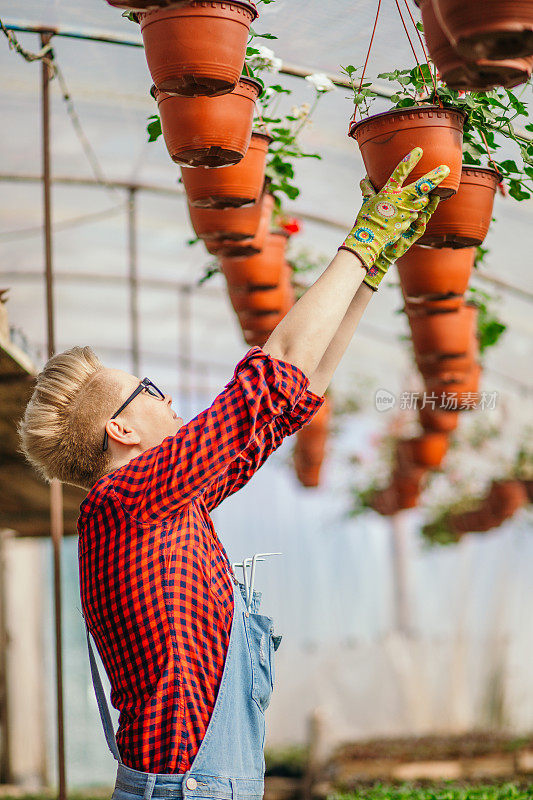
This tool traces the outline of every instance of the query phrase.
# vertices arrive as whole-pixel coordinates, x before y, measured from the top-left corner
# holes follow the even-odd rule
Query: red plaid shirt
[[[308,378],[295,366],[268,356],[260,348],[252,348],[236,367],[234,377],[210,407],[161,443],[103,477],[94,485],[82,505],[78,522],[80,586],[83,613],[95,640],[111,684],[111,702],[120,712],[117,743],[125,765],[149,773],[183,773],[190,768],[207,728],[214,707],[227,650],[233,614],[233,586],[228,558],[208,514],[225,498],[243,487],[281,442],[308,422],[324,401],[308,390]]]

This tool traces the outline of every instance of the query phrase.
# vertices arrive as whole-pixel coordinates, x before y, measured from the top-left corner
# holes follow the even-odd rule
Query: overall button
[[[193,790],[197,788],[197,782],[195,778],[191,777],[189,777],[186,781],[186,787],[191,790]]]

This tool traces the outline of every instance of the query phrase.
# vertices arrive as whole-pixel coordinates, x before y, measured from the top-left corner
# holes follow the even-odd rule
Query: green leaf
[[[159,115],[153,115],[147,119],[151,120],[147,126],[146,130],[149,135],[148,142],[153,142],[157,140],[162,134],[161,121]]]

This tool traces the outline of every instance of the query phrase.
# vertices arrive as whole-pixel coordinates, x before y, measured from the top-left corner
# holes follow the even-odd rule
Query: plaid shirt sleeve
[[[260,431],[244,451],[234,459],[224,474],[220,476],[207,488],[202,497],[208,511],[212,511],[226,498],[245,486],[266,460],[282,443],[284,438],[295,433],[308,423],[325,401],[308,389],[294,408],[277,417]]]
[[[251,447],[258,436],[277,417],[294,408],[307,388],[309,381],[303,372],[292,364],[272,357],[256,347],[251,349],[237,365],[232,379],[216,398],[211,406],[181,428],[175,436],[166,438],[162,444],[147,451],[117,470],[113,483],[129,513],[139,518],[154,520],[166,514],[171,514],[200,495],[218,478],[241,453]]]

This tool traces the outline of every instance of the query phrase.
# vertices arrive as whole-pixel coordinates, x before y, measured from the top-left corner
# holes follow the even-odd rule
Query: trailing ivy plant
[[[440,81],[435,67],[428,62],[414,68],[397,70],[378,74],[379,78],[397,85],[396,91],[390,98],[394,109],[425,105],[440,105],[466,112],[463,140],[463,157],[465,164],[495,167],[508,187],[509,194],[518,201],[529,199],[533,193],[533,142],[518,133],[514,127],[514,121],[529,117],[527,105],[512,91],[501,87],[484,93],[453,90]],[[364,82],[360,88],[360,68],[349,65],[341,69],[349,80],[354,92],[354,104],[359,109],[362,116],[367,116],[377,95],[369,81]],[[502,140],[517,147],[520,154],[520,162],[510,159],[499,160],[496,153],[502,146]],[[525,131],[533,132],[533,124],[524,124]]]
[[[495,345],[507,329],[507,325],[500,320],[494,308],[495,304],[495,298],[491,294],[473,287],[469,287],[466,297],[466,301],[471,305],[475,305],[478,310],[478,329],[477,331],[479,343],[480,353],[482,356],[486,350]]]

